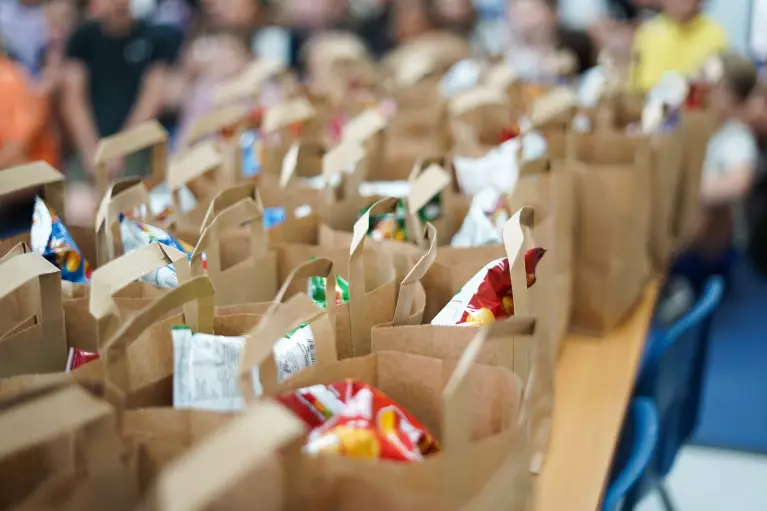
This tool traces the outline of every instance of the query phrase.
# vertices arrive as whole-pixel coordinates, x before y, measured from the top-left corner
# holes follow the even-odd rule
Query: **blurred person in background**
[[[39,53],[45,45],[46,31],[44,0],[0,0],[0,35],[6,56],[17,60],[33,75],[36,71]]]
[[[97,18],[84,23],[73,32],[67,44],[64,70],[62,111],[64,123],[72,139],[76,153],[67,170],[69,179],[82,185],[71,188],[76,200],[67,202],[79,202],[78,210],[69,212],[73,218],[92,213],[93,207],[88,205],[88,187],[84,184],[92,180],[94,169],[93,165],[98,140],[157,117],[164,107],[166,80],[166,66],[172,61],[173,55],[165,37],[153,27],[142,21],[133,20],[130,0],[103,0],[102,9]],[[113,161],[108,163],[110,179],[126,176],[145,176],[148,170],[149,152],[142,152],[130,156],[124,161]]]
[[[575,60],[575,72],[579,74],[596,64],[596,49],[590,37],[584,32],[569,29],[560,25],[557,7],[557,0],[509,0],[507,6],[507,14],[510,27],[511,41],[506,58],[510,65],[525,79],[535,82],[556,79],[559,72],[557,68],[557,55],[563,50],[571,53]]]
[[[635,31],[642,23],[658,12],[661,0],[606,0],[607,16],[590,26],[588,31],[599,47],[608,51],[621,62],[629,63],[630,61]]]
[[[645,22],[636,30],[633,51],[633,86],[640,91],[647,91],[657,83],[664,72],[673,71],[688,75],[698,72],[708,58],[722,52],[727,47],[727,35],[723,27],[702,13],[702,0],[660,0],[660,14]]]
[[[719,127],[709,140],[703,167],[700,197],[703,210],[699,230],[689,250],[675,263],[674,274],[680,274],[688,280],[697,297],[708,277],[715,274],[728,277],[734,256],[733,244],[741,244],[745,237],[740,229],[744,224],[742,217],[743,202],[750,192],[753,184],[758,162],[758,146],[748,122],[754,119],[750,111],[757,82],[756,66],[748,58],[725,54],[722,58],[723,68],[722,78],[711,90],[711,107],[718,117]]]
[[[57,141],[48,122],[48,97],[38,92],[22,65],[8,57],[0,45],[0,171],[13,166],[40,160],[45,161],[55,167],[59,166]],[[34,193],[23,193],[4,197],[0,203],[0,232],[4,235],[29,226],[32,217]]]

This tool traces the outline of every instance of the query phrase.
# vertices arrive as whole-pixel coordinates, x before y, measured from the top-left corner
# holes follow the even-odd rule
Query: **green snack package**
[[[370,220],[370,227],[367,234],[376,241],[386,240],[407,241],[407,235],[405,223],[406,212],[405,205],[403,200],[399,200],[395,212],[371,215]],[[429,222],[434,220],[441,216],[442,212],[442,207],[441,194],[437,194],[422,208],[419,210],[418,215],[421,222]],[[363,213],[372,207],[372,205],[361,211]]]
[[[326,278],[322,277],[312,276],[309,280],[309,287],[308,294],[315,303],[325,309],[327,305],[327,299],[325,290],[326,282]],[[349,287],[348,282],[340,276],[336,276],[336,297],[336,303],[339,304],[348,302],[349,298]]]

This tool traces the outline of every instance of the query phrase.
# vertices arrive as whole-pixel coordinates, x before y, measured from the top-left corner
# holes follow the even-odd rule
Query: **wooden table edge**
[[[588,337],[572,334],[565,338],[557,364],[554,414],[551,440],[543,469],[535,479],[535,490],[532,511],[594,511],[599,510],[625,413],[632,393],[660,283],[655,280],[648,284],[642,298],[631,314],[621,325],[602,337]]]

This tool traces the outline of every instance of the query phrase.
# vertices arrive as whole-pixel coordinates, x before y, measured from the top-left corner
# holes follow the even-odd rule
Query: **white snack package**
[[[494,188],[486,188],[473,197],[469,210],[460,228],[451,241],[451,247],[475,247],[487,245],[502,244],[502,228],[509,217],[508,212],[504,212],[494,220],[490,218],[497,209],[498,204],[502,196]]]
[[[244,408],[244,401],[241,394],[238,382],[239,361],[244,349],[245,337],[231,337],[192,332],[190,328],[183,326],[178,326],[171,329],[174,352],[173,404],[175,408],[217,411],[237,411]],[[312,332],[308,325],[303,325],[278,341],[273,350],[276,363],[279,382],[316,363],[316,354]],[[252,379],[255,393],[258,397],[263,394],[258,367],[252,369]]]
[[[376,195],[389,197],[404,198],[409,194],[410,184],[407,180],[398,180],[396,181],[368,181],[361,183],[359,191],[361,196],[367,197]]]
[[[608,79],[608,70],[603,66],[595,66],[585,71],[579,81],[576,92],[580,106],[586,108],[593,108],[597,106],[604,93]]]
[[[173,204],[170,191],[167,186],[167,183],[163,182],[149,192],[149,200],[152,215],[156,216],[168,209],[173,209]],[[186,186],[182,186],[179,190],[180,212],[183,214],[190,212],[197,204],[195,197]]]
[[[482,64],[476,60],[468,59],[463,59],[454,64],[442,78],[440,82],[440,91],[444,97],[450,97],[470,89],[478,85],[483,69]]]
[[[191,252],[191,247],[184,247],[178,240],[159,228],[124,217],[119,222],[121,240],[124,253],[128,253],[156,242],[175,248],[188,254]],[[160,287],[177,288],[179,284],[175,268],[171,264],[153,271],[143,276],[142,280]]]
[[[684,103],[689,93],[689,85],[684,76],[679,73],[673,72],[664,72],[657,85],[650,90],[645,101],[642,113],[641,125],[643,133],[650,133],[654,132],[663,125],[667,113],[677,111]]]
[[[500,193],[510,193],[515,187],[519,172],[517,158],[521,138],[522,141],[523,160],[528,161],[544,157],[547,150],[546,140],[539,132],[531,132],[524,136],[508,140],[479,158],[455,156],[453,161],[459,186],[466,195],[473,196],[487,188],[493,188]]]

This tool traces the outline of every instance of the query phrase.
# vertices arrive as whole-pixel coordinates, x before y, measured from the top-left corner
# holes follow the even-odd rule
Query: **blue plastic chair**
[[[702,393],[708,348],[708,333],[711,316],[720,303],[725,289],[724,279],[718,275],[708,279],[698,300],[688,312],[678,321],[666,328],[655,326],[648,339],[649,343],[634,395],[652,400],[659,416],[659,438],[656,452],[640,487],[646,490],[658,490],[667,510],[674,510],[672,501],[662,481],[670,472],[680,448],[688,441],[697,425]]]
[[[645,472],[651,460],[657,444],[659,424],[657,411],[651,399],[643,398],[635,398],[632,402],[624,426],[616,453],[609,486],[605,493],[602,511],[614,511],[623,503],[633,506],[636,498],[634,488]]]

